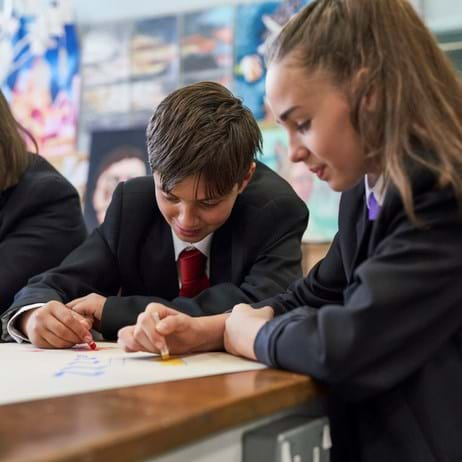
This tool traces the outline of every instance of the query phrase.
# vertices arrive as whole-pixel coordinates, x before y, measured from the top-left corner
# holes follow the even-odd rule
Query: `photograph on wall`
[[[86,86],[90,87],[97,85],[108,85],[123,81],[127,81],[130,77],[130,66],[129,43],[131,33],[132,23],[128,22],[116,22],[112,23],[100,23],[92,25],[80,27],[82,51],[82,76]]]
[[[266,51],[285,23],[305,5],[310,2],[307,0],[287,0],[280,2],[274,1],[237,6],[235,20],[235,48],[234,52],[235,58],[233,73],[234,77],[233,87],[237,96],[241,97],[259,122],[265,124],[273,124],[274,121],[265,102],[265,81],[266,69],[264,60]]]
[[[130,73],[132,78],[161,77],[170,82],[176,85],[178,78],[179,54],[178,21],[177,17],[171,16],[158,18],[146,19],[134,22],[129,48],[130,56]]]
[[[3,61],[7,55],[11,57],[11,62],[4,62],[2,89],[18,122],[31,132],[38,144],[39,153],[46,157],[59,169],[64,157],[75,155],[77,123],[80,93],[79,47],[75,25],[69,22],[56,22],[53,27],[46,27],[41,16],[22,16],[14,19],[15,31],[10,41],[4,41],[2,45],[10,50],[3,49]],[[28,139],[29,149],[36,151]]]
[[[226,73],[230,74],[233,62],[233,30],[234,8],[230,6],[224,6],[186,14],[182,17],[181,44],[180,52],[181,56],[181,71],[183,75],[193,74],[197,80],[210,80],[210,75],[222,75]]]
[[[132,119],[136,116],[136,122],[142,122],[146,123],[156,106],[179,85],[179,45],[178,18],[173,16],[166,17],[154,18],[134,22],[130,43],[131,69],[131,81],[130,85],[131,95],[131,107]]]
[[[82,129],[112,127],[116,121],[117,126],[127,126],[130,122],[131,97],[130,80],[130,67],[129,44],[133,22],[100,23],[80,28],[82,48],[82,104],[81,121]]]
[[[89,167],[87,185],[84,203],[84,215],[87,226],[90,230],[102,223],[116,186],[121,181],[125,181],[131,178],[146,175],[150,171],[147,159],[145,135],[145,127],[113,131],[107,130],[91,132]]]
[[[307,204],[310,212],[309,224],[303,238],[303,242],[326,242],[331,241],[338,229],[338,210],[340,194],[332,191],[326,183],[319,180],[315,175],[311,173],[303,162],[293,163],[288,159],[288,138],[286,132],[280,127],[262,129],[263,141],[262,155],[259,159],[288,181],[302,200]]]

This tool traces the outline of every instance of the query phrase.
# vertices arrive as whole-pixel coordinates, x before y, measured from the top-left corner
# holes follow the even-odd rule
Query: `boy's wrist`
[[[28,321],[35,309],[31,309],[31,310],[26,311],[19,316],[17,321],[16,324],[17,327],[20,332],[21,333],[27,337],[28,337],[27,330],[27,325]]]
[[[225,322],[229,315],[227,312],[222,314],[193,318],[193,322],[196,324],[194,328],[198,339],[197,346],[193,351],[219,351],[224,350],[224,338]]]

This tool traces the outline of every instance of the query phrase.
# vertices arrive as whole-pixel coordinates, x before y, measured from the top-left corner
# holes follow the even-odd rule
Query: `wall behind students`
[[[80,37],[82,78],[82,93],[77,152],[86,171],[91,170],[93,142],[102,131],[122,132],[127,129],[139,134],[141,145],[144,141],[144,126],[155,105],[174,88],[199,80],[215,80],[227,86],[249,106],[258,120],[263,133],[263,161],[288,180],[310,209],[312,218],[304,240],[312,242],[329,242],[337,228],[338,194],[333,193],[307,171],[287,161],[287,140],[284,132],[276,126],[266,108],[264,91],[265,69],[261,56],[266,43],[274,32],[270,26],[283,23],[309,0],[284,0],[289,7],[282,7],[283,0],[172,0],[168,2],[153,0],[60,0],[72,4],[73,16]],[[409,0],[436,32],[457,29],[462,30],[462,2],[458,0]],[[44,4],[51,0],[0,0],[0,5],[25,3]],[[212,66],[198,58],[213,45],[213,52],[207,52],[215,61]],[[188,48],[189,62],[183,56],[183,48],[178,48],[181,36],[182,46]],[[89,198],[85,196],[85,209],[88,209]],[[87,187],[91,176],[85,173]],[[91,229],[95,221],[87,220]],[[204,32],[203,24],[207,25],[208,32]],[[94,152],[93,157],[102,155]]]
[[[75,5],[77,23],[85,23],[107,21],[130,18],[156,16],[214,6],[223,5],[263,2],[265,0],[172,0],[165,2],[158,0],[134,0],[130,3],[130,7],[127,12],[127,0],[118,1],[114,0],[76,0]],[[462,28],[462,2],[458,0],[409,0],[422,15],[430,28],[438,32],[444,30]],[[1,5],[4,0],[0,0]]]

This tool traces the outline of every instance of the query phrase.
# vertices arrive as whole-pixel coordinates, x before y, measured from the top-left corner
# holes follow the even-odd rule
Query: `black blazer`
[[[29,278],[59,264],[66,255],[84,240],[86,233],[77,192],[72,185],[43,158],[34,154],[30,154],[30,164],[18,184],[0,193],[0,314],[11,305],[15,293],[24,286]]]
[[[300,242],[307,223],[307,209],[287,182],[259,162],[253,179],[238,197],[228,220],[213,234],[210,257],[210,287],[193,298],[179,297],[178,277],[171,231],[160,212],[155,201],[153,177],[137,178],[121,184],[117,187],[103,224],[92,233],[85,243],[69,255],[59,267],[30,280],[28,286],[18,294],[11,309],[5,314],[8,319],[19,307],[32,303],[59,300],[65,303],[94,291],[108,297],[103,310],[101,331],[106,339],[114,339],[121,327],[135,323],[138,315],[153,300],[194,316],[221,313],[241,302],[254,302],[285,290],[291,281],[301,276],[301,253]]]
[[[255,351],[259,360],[273,366],[308,374],[330,385],[329,410],[333,433],[333,461],[390,462],[462,462],[462,225],[452,191],[435,189],[433,178],[424,173],[418,175],[414,187],[414,199],[418,217],[426,224],[423,229],[416,228],[407,218],[397,191],[392,189],[387,192],[381,213],[373,224],[367,221],[363,182],[342,195],[339,218],[339,231],[327,255],[305,278],[294,283],[286,294],[262,302],[255,306],[272,305],[280,315],[265,325],[256,338]]]

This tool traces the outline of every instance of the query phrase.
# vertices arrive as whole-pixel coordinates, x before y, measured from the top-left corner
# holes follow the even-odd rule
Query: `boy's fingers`
[[[135,326],[135,333],[142,329],[145,334],[150,340],[153,345],[157,341],[162,337],[159,334],[156,330],[156,322],[153,316],[145,312],[140,314],[138,318],[137,324]]]
[[[49,346],[44,347],[47,348],[69,348],[75,345],[75,343],[66,341],[57,335],[53,332],[49,330],[47,330],[42,333],[42,337]]]
[[[73,307],[80,302],[83,298],[81,297],[82,298],[77,298],[70,301],[71,302],[66,303],[66,306],[72,309],[73,309]]]
[[[75,313],[66,307],[62,306],[60,310],[58,308],[53,311],[54,317],[60,323],[75,334],[75,336],[80,340],[76,343],[84,343],[90,334],[86,319]],[[84,323],[81,322],[83,319]]]
[[[118,335],[118,344],[122,347],[124,351],[130,352],[143,351],[142,346],[135,339],[133,335],[134,326],[127,326],[119,330]]]
[[[81,338],[77,335],[70,329],[66,325],[61,323],[58,319],[52,318],[47,324],[44,334],[47,332],[51,332],[55,336],[70,344],[74,345],[82,342]]]
[[[185,330],[190,327],[190,323],[191,317],[181,314],[174,316],[168,316],[160,320],[160,321],[156,326],[156,331],[160,334],[164,336],[170,335],[175,332],[181,332]]]
[[[148,336],[141,326],[137,325],[136,325],[133,331],[133,336],[135,341],[142,347],[142,351],[153,352],[157,352],[156,343],[151,341],[150,337]]]
[[[159,303],[149,303],[144,312],[152,315],[156,311],[159,315],[160,319],[161,319],[170,315],[175,315],[179,313],[179,312],[164,305]]]

